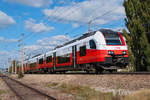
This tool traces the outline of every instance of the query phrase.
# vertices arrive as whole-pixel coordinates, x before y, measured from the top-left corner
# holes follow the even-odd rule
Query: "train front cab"
[[[98,45],[100,46],[98,46],[100,59],[101,59],[100,62],[97,63],[97,66],[100,66],[104,68],[105,69],[117,69],[124,68],[128,65],[129,61],[128,56],[128,51],[127,46],[125,40],[125,39],[121,34],[120,32],[116,32],[109,30],[100,30],[98,34],[101,36],[98,38],[97,38],[99,42]]]

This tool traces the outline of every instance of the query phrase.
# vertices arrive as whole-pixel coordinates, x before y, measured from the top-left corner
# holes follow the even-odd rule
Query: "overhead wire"
[[[113,9],[109,11],[99,16],[98,16],[91,20],[89,21],[93,21],[98,19],[104,16],[113,11]],[[55,21],[60,22],[64,20],[63,18],[59,18],[61,19],[56,18],[56,19],[59,19]],[[72,14],[73,15],[70,14],[69,13],[71,13],[76,12],[74,11],[76,10],[69,12],[68,13],[70,18],[72,16],[74,15]],[[59,10],[59,8],[56,8],[58,9],[54,12],[57,14]],[[84,26],[86,25],[80,25],[79,29],[80,28]],[[75,31],[73,30],[75,29],[71,30],[71,33]],[[71,21],[74,22],[80,22],[78,21]],[[80,7],[77,7],[78,10]],[[67,35],[70,34],[69,32]],[[48,20],[47,23],[48,25]],[[54,13],[54,15],[55,15],[55,14]],[[65,34],[66,34],[66,33],[65,32]]]
[[[113,12],[114,10],[115,9],[117,8],[115,7],[116,8],[112,9],[106,12],[101,15],[94,18],[90,20],[91,22],[98,19],[104,17],[104,16],[109,14]],[[79,29],[85,26],[83,25],[85,24],[81,25],[77,28]],[[72,29],[70,33],[73,33],[74,32],[74,28],[73,31]],[[88,23],[87,22],[87,24],[88,24]],[[91,23],[91,24],[92,24],[93,23]],[[76,28],[76,30],[77,30],[77,29]],[[80,32],[80,34],[81,34],[81,33]]]

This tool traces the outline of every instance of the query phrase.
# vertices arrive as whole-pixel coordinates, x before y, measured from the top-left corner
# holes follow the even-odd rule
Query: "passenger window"
[[[57,63],[59,64],[63,63],[67,63],[70,62],[70,54],[65,54],[67,55],[59,56],[57,58]]]
[[[89,42],[90,46],[90,49],[96,49],[96,44],[94,40],[90,40]]]
[[[85,56],[86,56],[86,46],[82,46],[81,48],[80,46],[80,52],[79,53],[80,57]]]
[[[30,66],[31,68],[36,67],[36,63],[31,63]]]
[[[47,58],[46,56],[46,63],[52,62],[52,56],[48,56]]]
[[[40,59],[39,60],[39,64],[43,64],[43,58],[42,58]]]

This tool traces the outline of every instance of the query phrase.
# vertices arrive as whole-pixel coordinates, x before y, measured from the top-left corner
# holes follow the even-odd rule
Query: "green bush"
[[[20,71],[18,74],[18,78],[23,78],[24,76],[22,72]]]

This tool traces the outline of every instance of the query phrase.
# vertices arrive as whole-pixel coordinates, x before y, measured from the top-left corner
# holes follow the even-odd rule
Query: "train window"
[[[31,63],[30,66],[31,68],[36,67],[36,63]]]
[[[102,32],[105,38],[107,46],[108,45],[122,45],[122,40],[121,42],[120,35],[118,34],[119,33],[111,30],[101,29],[100,31]]]
[[[48,56],[47,58],[46,56],[46,63],[52,62],[52,56]]]
[[[58,58],[57,61],[58,64],[65,63],[71,62],[70,61],[70,54],[66,54],[68,55],[60,56],[56,57]]]
[[[92,49],[96,49],[96,44],[94,40],[90,40],[89,42],[91,50]]]
[[[43,64],[43,58],[42,58],[40,59],[39,60],[39,64]]]
[[[79,57],[86,56],[86,46],[83,46],[81,47],[80,48],[79,54],[81,56]]]
[[[106,44],[109,45],[122,45],[120,38],[106,38]]]

